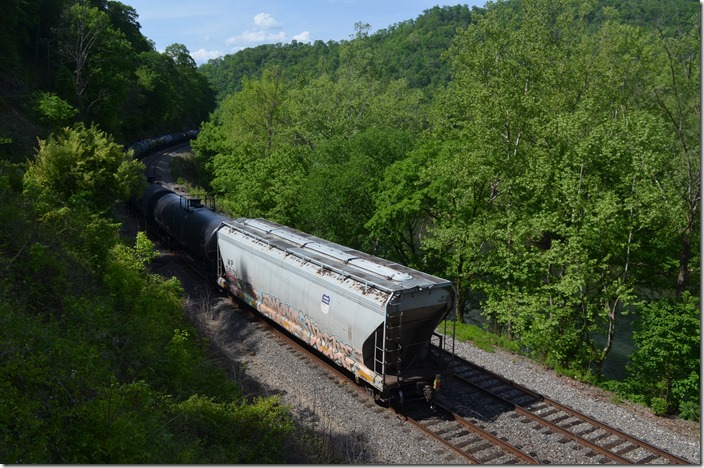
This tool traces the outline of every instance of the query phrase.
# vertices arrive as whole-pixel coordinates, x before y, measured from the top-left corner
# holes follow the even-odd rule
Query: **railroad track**
[[[476,415],[477,411],[470,408],[480,405],[484,408],[491,408],[488,413],[513,412],[512,417],[519,423],[530,424],[534,430],[541,431],[545,435],[557,435],[564,447],[569,442],[576,444],[573,449],[585,450],[585,457],[593,460],[598,463],[641,464],[689,464],[690,462],[577,411],[510,381],[481,367],[466,361],[456,360],[454,372],[450,384],[444,388],[442,398],[453,410],[468,418],[486,419],[486,415]],[[542,460],[548,464],[551,460]],[[474,401],[468,402],[468,397]]]
[[[328,359],[323,357],[304,346],[297,340],[284,331],[277,325],[253,311],[247,307],[238,307],[238,310],[247,315],[249,320],[262,330],[268,332],[287,349],[309,362],[311,365],[322,369],[335,381],[339,383],[345,383],[350,392],[358,395],[359,399],[370,408],[374,408],[377,413],[388,411],[397,415],[400,420],[418,428],[452,451],[454,456],[459,458],[468,463],[481,463],[478,458],[474,457],[471,451],[465,450],[447,436],[443,437],[432,431],[433,423],[426,420],[425,425],[422,421],[423,407],[429,410],[427,403],[417,405],[416,409],[420,411],[413,415],[397,413],[392,409],[380,406],[373,402],[372,398],[364,388],[354,383],[354,378],[348,373],[330,363]],[[445,414],[445,419],[451,419],[447,415],[447,410],[440,408],[439,413],[435,412],[429,416],[438,418],[440,414]],[[474,445],[475,452],[485,448]],[[515,460],[515,458],[509,458],[503,457],[507,460]],[[464,427],[465,423],[455,422]],[[485,452],[484,457],[488,457]]]
[[[247,314],[250,321],[255,322],[260,329],[270,331],[280,343],[290,351],[295,351],[301,358],[309,361],[313,365],[323,369],[338,383],[345,382],[351,391],[364,396],[360,397],[369,408],[376,406],[376,412],[391,411],[402,421],[415,427],[448,449],[448,462],[453,459],[472,464],[536,464],[540,461],[530,454],[526,453],[481,427],[454,413],[439,403],[435,403],[432,409],[423,399],[405,402],[402,410],[382,407],[375,404],[364,388],[355,384],[353,376],[334,365],[328,360],[304,346],[297,340],[289,335],[277,325],[248,308],[248,307],[238,309]]]
[[[157,150],[153,153],[144,157],[143,161],[145,165],[145,169],[144,172],[147,177],[157,181],[171,182],[170,177],[170,169],[168,165],[171,157],[190,145],[190,143],[182,143],[177,145]]]
[[[147,178],[156,181],[160,181],[162,178],[162,172],[163,172],[160,168],[160,162],[162,165],[170,151],[159,151],[154,154],[146,157],[145,157],[143,161],[145,165],[144,173]]]
[[[524,452],[479,426],[463,418],[439,403],[435,403],[432,409],[426,402],[418,402],[405,405],[399,413],[410,423],[447,447],[460,457],[474,464],[539,464],[538,460],[531,455]]]

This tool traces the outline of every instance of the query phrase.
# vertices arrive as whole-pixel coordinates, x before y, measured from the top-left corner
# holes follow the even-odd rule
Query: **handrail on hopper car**
[[[398,294],[400,290],[388,288],[378,284],[369,283],[369,281],[349,271],[335,267],[303,254],[287,248],[285,252],[318,266],[341,275],[346,278],[350,278],[365,285],[365,294],[370,287],[393,295]],[[277,247],[271,243],[268,239],[261,237],[256,234],[246,231],[239,227],[223,221],[220,226],[226,226],[247,236],[254,238],[270,247]],[[446,287],[451,284],[454,290],[454,286],[450,281],[449,283],[429,284],[423,287],[419,286],[415,286],[419,291],[425,289],[431,289],[435,287]],[[393,281],[392,277],[383,277],[389,280]],[[369,272],[378,276],[381,276],[374,272]],[[414,288],[406,288],[407,291]]]

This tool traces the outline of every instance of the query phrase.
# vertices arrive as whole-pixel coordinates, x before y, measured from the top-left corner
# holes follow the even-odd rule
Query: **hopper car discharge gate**
[[[262,311],[261,292],[288,288],[288,294],[280,293],[280,299],[287,302],[288,313],[296,315],[275,320],[287,323],[286,328],[310,345],[311,333],[296,322],[300,313],[308,327],[312,323],[317,332],[319,328],[326,340],[336,340],[350,352],[339,364],[353,372],[358,383],[364,382],[375,398],[391,404],[401,404],[408,389],[429,401],[438,387],[440,372],[448,372],[451,361],[443,366],[431,362],[430,344],[434,338],[438,340],[438,346],[443,347],[446,342],[433,330],[455,305],[454,286],[448,281],[347,248],[266,220],[242,218],[223,222],[218,230],[217,257],[219,285],[244,300],[267,316],[271,311]],[[348,308],[334,317],[321,315],[310,302],[310,295],[322,296],[325,310],[329,308],[330,295],[335,296],[338,303],[345,302]],[[298,293],[290,288],[317,292],[298,299],[299,305],[293,297]],[[346,326],[348,336],[338,331],[340,323],[331,323],[334,319]],[[264,278],[253,272],[260,268],[269,269]],[[273,284],[275,276],[291,285]],[[423,363],[422,371],[413,370],[418,361]],[[363,320],[367,325],[361,332],[359,324]],[[320,351],[317,341],[312,346]],[[324,319],[332,321],[324,326]]]

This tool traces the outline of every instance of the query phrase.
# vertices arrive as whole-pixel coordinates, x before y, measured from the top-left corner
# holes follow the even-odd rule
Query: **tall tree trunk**
[[[608,329],[606,339],[606,343],[596,364],[597,375],[600,376],[603,370],[602,367],[607,356],[613,346],[615,334],[616,322],[616,314],[620,300],[617,298],[612,305],[607,297],[604,303],[608,318]]]
[[[685,291],[689,274],[689,260],[691,256],[691,238],[688,233],[684,233],[681,238],[682,243],[681,247],[679,267],[676,289],[676,294],[679,298],[684,291]]]

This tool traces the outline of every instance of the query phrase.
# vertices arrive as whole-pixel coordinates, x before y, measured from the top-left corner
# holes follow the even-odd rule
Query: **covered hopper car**
[[[282,327],[310,347],[315,349],[349,372],[379,400],[387,404],[398,404],[413,396],[431,401],[447,363],[432,351],[431,343],[444,344],[435,329],[455,306],[456,294],[451,282],[311,235],[264,219],[228,218],[202,205],[199,200],[179,195],[157,184],[150,184],[138,204],[147,222],[189,251],[191,255],[206,267],[218,285]]]

